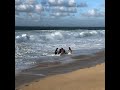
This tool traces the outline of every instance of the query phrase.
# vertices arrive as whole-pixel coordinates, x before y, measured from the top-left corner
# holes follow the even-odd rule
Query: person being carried
[[[61,52],[60,55],[66,54],[68,53],[64,50],[66,49],[61,48]]]

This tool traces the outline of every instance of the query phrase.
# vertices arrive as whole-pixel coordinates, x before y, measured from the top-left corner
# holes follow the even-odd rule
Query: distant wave
[[[38,40],[42,42],[42,41],[55,40],[61,40],[65,38],[67,39],[68,37],[68,39],[73,38],[71,39],[75,38],[73,39],[77,38],[81,38],[93,36],[98,35],[104,35],[105,33],[105,31],[103,30],[97,30],[99,31],[93,30],[87,30],[83,31],[82,29],[81,33],[78,29],[79,32],[76,31],[76,33],[73,29],[73,32],[69,31],[64,31],[58,30],[60,31],[53,30],[50,32],[48,34],[46,30],[46,33],[35,35],[30,34],[32,35],[25,34],[27,33],[21,34],[16,36],[16,41],[20,43],[21,42],[27,42],[31,40],[34,41]],[[44,30],[43,32],[45,32]]]
[[[17,36],[16,37],[17,42],[24,42],[30,40],[30,36],[26,34],[22,34]]]

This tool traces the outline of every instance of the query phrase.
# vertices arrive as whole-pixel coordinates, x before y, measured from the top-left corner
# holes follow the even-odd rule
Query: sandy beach
[[[72,57],[77,60],[75,62],[64,65],[59,65],[54,67],[46,68],[42,68],[42,69],[38,67],[31,69],[27,71],[23,72],[14,78],[16,78],[16,90],[105,90],[105,66],[104,62],[105,58],[105,52],[103,51],[101,52],[95,53],[94,55],[84,56],[80,57],[82,56]]]
[[[37,82],[33,82],[28,85],[30,86],[25,86],[20,89],[23,90],[105,90],[105,64],[100,64],[102,65],[98,65],[94,67],[83,69],[75,71],[65,74],[57,75],[48,77],[41,80]]]

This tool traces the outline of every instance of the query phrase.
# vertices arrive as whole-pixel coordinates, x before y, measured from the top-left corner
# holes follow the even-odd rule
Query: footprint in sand
[[[24,86],[30,86],[28,84]]]
[[[34,82],[38,82],[40,81],[36,81]]]

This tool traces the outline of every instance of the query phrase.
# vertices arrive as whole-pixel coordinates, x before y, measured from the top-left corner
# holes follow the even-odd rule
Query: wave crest
[[[48,34],[46,35],[46,39],[50,40],[51,38],[51,40],[58,39],[62,39],[63,38],[63,34],[60,32],[54,32],[50,34]]]

